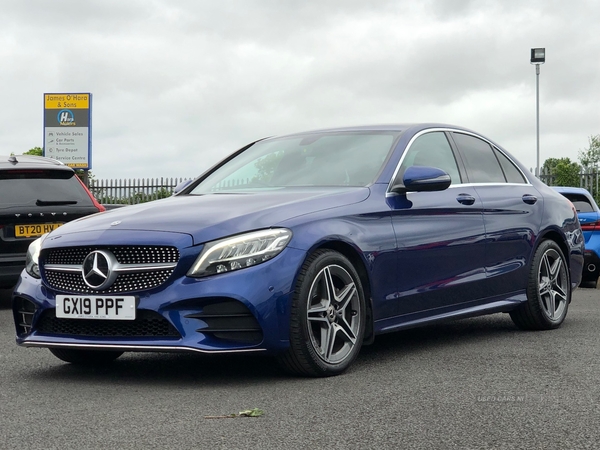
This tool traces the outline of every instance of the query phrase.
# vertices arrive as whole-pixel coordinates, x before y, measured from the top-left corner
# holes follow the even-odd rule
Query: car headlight
[[[290,230],[282,228],[252,232],[227,238],[207,243],[187,275],[191,277],[199,277],[237,270],[256,265],[271,259],[282,251],[290,241],[292,234]]]
[[[26,264],[25,268],[27,273],[33,277],[39,279],[40,275],[38,263],[41,246],[48,233],[46,233],[31,243],[28,248],[26,256]]]

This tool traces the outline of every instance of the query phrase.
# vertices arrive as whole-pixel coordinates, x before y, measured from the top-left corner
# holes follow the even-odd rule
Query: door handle
[[[523,202],[524,202],[531,205],[535,204],[537,201],[537,197],[533,195],[529,194],[525,194],[522,198]]]
[[[457,198],[457,201],[462,204],[467,205],[473,205],[475,201],[475,197],[472,196],[468,194],[459,194]]]

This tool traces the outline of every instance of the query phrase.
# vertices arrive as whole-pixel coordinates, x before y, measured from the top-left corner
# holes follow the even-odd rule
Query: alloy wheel
[[[328,265],[317,274],[310,288],[307,309],[308,331],[311,343],[319,357],[327,363],[332,364],[343,362],[351,353],[356,344],[361,322],[360,311],[360,297],[356,286],[350,274],[342,267],[338,265]]]
[[[568,278],[565,265],[559,253],[550,247],[542,256],[539,268],[538,283],[538,291],[542,309],[549,319],[553,321],[562,316],[564,311],[567,307],[568,299]]]

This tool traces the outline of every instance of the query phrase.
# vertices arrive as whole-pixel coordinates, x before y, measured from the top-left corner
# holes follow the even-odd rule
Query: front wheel
[[[330,250],[318,250],[307,259],[300,272],[291,306],[290,347],[287,352],[279,357],[279,361],[283,368],[294,373],[307,376],[330,376],[339,374],[346,370],[355,359],[361,348],[365,327],[365,301],[362,285],[357,272],[350,261],[340,253]]]
[[[566,316],[571,297],[571,289],[569,273],[565,258],[559,246],[554,241],[546,240],[541,243],[535,252],[530,272],[527,290],[527,302],[509,314],[517,327],[527,330],[545,330],[557,328],[562,324]]]
[[[89,350],[83,349],[53,348],[49,348],[50,352],[60,360],[74,364],[85,365],[98,365],[108,363],[120,357],[123,353],[122,351]]]

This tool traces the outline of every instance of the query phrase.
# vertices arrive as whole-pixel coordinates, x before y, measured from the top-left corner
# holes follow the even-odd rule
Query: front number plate
[[[131,320],[134,320],[136,315],[136,298],[133,296],[80,296],[56,295],[56,317],[60,318],[83,319]]]

